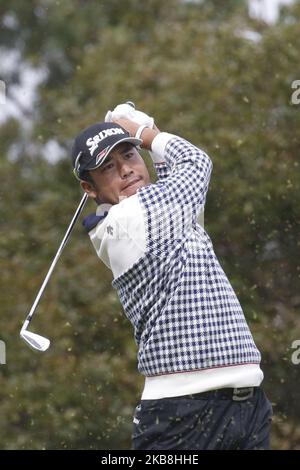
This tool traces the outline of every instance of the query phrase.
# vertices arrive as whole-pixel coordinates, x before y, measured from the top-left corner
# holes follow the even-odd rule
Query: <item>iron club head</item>
[[[50,340],[37,334],[31,332],[26,330],[21,330],[20,335],[21,338],[33,349],[42,352],[46,351],[49,347],[50,343]]]

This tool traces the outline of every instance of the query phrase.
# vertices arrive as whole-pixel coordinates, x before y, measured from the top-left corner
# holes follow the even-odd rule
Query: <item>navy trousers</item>
[[[269,449],[269,439],[272,415],[272,407],[263,390],[259,387],[239,389],[223,389],[185,396],[150,400],[142,400],[135,410],[133,421],[132,450],[172,450],[237,449]]]

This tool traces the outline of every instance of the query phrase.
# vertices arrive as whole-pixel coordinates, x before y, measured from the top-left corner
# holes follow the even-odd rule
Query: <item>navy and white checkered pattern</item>
[[[165,152],[166,164],[156,166],[159,179],[156,183],[143,187],[137,193],[146,219],[147,251],[131,268],[113,281],[113,285],[117,290],[126,315],[134,326],[136,341],[138,345],[138,368],[141,373],[148,376],[234,365],[256,363],[260,363],[260,354],[255,345],[239,302],[214,252],[211,240],[205,231],[197,222],[197,216],[204,206],[212,168],[211,160],[205,153],[183,139],[173,138],[167,145]]]

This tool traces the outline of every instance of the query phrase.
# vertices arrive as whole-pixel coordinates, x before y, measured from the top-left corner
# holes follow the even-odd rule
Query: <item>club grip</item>
[[[135,110],[135,104],[131,101],[127,101],[126,104],[127,104],[134,108]]]

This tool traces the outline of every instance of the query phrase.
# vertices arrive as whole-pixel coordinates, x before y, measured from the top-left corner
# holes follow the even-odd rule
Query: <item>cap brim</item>
[[[98,163],[96,166],[92,167],[86,168],[86,170],[93,170],[98,168],[104,163],[106,159],[115,147],[122,143],[127,142],[133,144],[134,146],[138,146],[142,144],[143,140],[132,137],[126,137],[124,138],[119,140],[111,146],[109,150]]]

